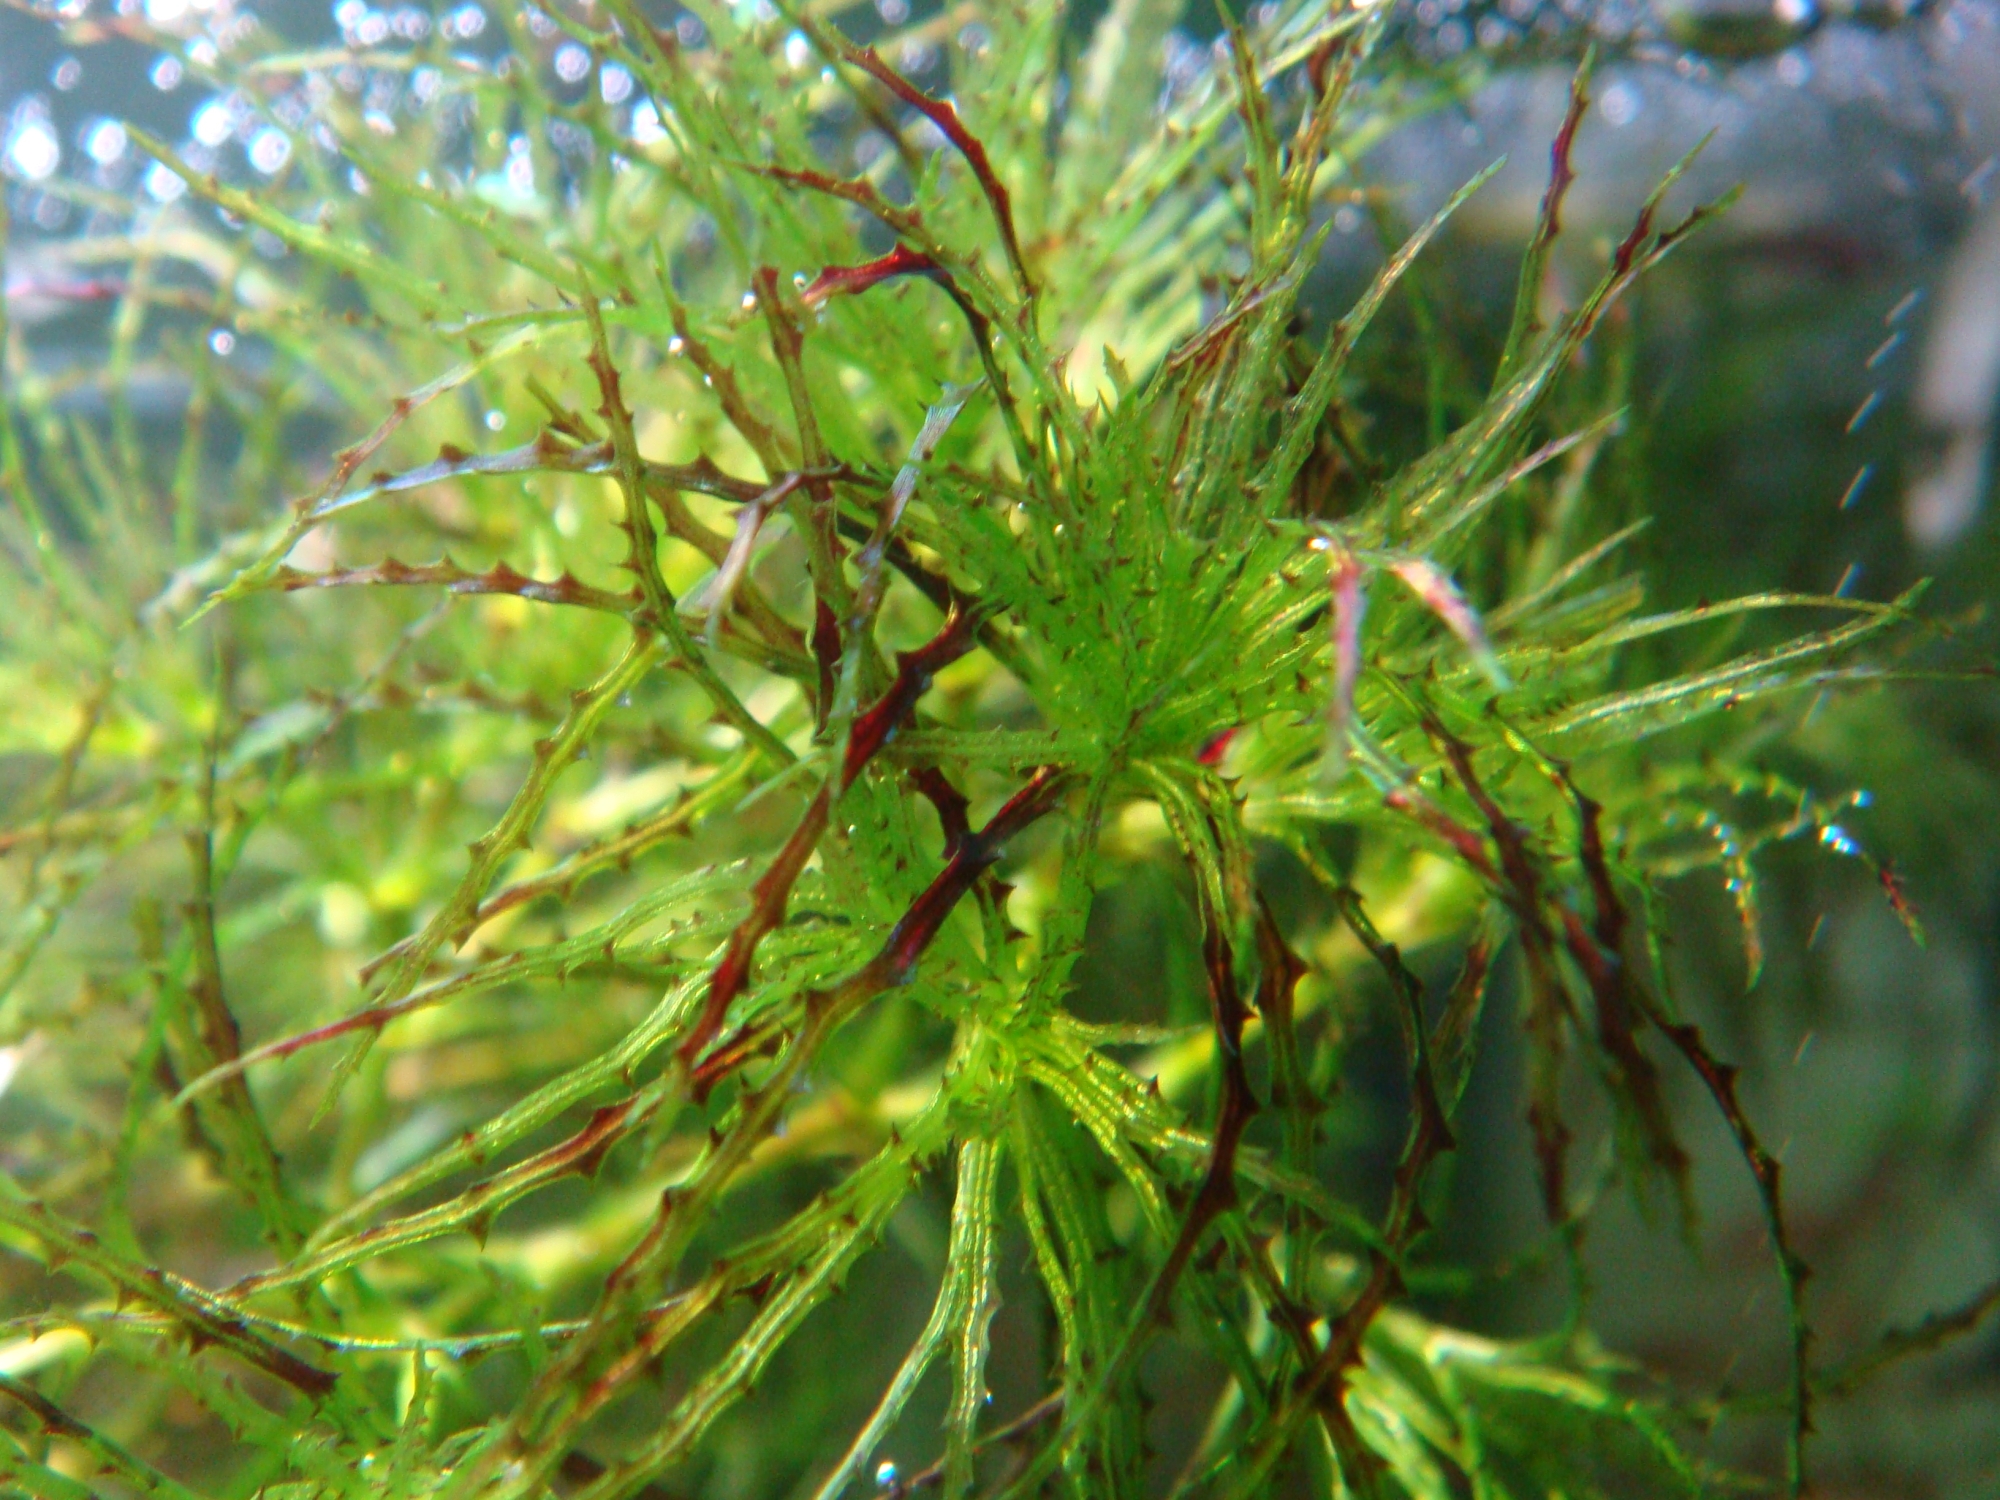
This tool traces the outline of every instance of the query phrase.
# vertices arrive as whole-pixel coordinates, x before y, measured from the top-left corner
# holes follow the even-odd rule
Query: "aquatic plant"
[[[1573,308],[1545,289],[1588,83],[1580,76],[1491,382],[1429,378],[1414,417],[1379,397],[1425,336],[1371,352],[1369,330],[1467,188],[1393,251],[1356,305],[1321,329],[1301,296],[1336,199],[1393,217],[1354,164],[1436,87],[1377,51],[1387,8],[1265,7],[1162,89],[1156,63],[1178,7],[1121,0],[1079,41],[1057,7],[993,4],[916,19],[697,6],[664,27],[626,0],[503,17],[504,49],[472,48],[485,14],[346,11],[347,46],[303,53],[186,29],[173,55],[223,88],[213,142],[130,137],[151,163],[134,184],[57,185],[100,218],[66,253],[114,268],[102,361],[64,369],[11,344],[4,445],[9,866],[22,894],[0,964],[0,1027],[35,1122],[5,1144],[0,1234],[11,1253],[0,1475],[27,1494],[385,1494],[896,1493],[1699,1493],[1726,1481],[1692,1456],[1672,1402],[1572,1327],[1527,1344],[1482,1340],[1419,1315],[1425,1231],[1492,991],[1520,1003],[1550,1255],[1575,1258],[1599,1182],[1578,1185],[1571,1131],[1586,1088],[1614,1120],[1612,1176],[1686,1198],[1665,1068],[1690,1068],[1735,1136],[1762,1198],[1793,1331],[1792,1486],[1810,1421],[1803,1268],[1786,1237],[1778,1166],[1666,981],[1658,881],[1708,866],[1736,893],[1755,967],[1757,853],[1802,835],[1866,861],[1833,796],[1765,770],[1757,749],[1816,697],[1878,682],[1914,633],[1912,603],[1765,594],[1650,615],[1620,553],[1644,523],[1599,472],[1624,423],[1619,298],[1715,210],[1669,211],[1663,182]],[[1400,1038],[1406,1119],[1393,1171],[1372,1189],[1343,1147],[1354,1040],[1378,1013]],[[1145,879],[1159,969],[1125,1007],[1094,911]],[[1151,1422],[1160,1352],[1208,1406],[1191,1430]],[[928,1313],[898,1306],[880,1262],[901,1253],[928,1271]],[[1735,649],[1730,632],[1784,611],[1816,628]],[[161,39],[139,16],[80,16],[73,29]],[[1004,1362],[1035,1388],[1009,1410],[988,1394]]]

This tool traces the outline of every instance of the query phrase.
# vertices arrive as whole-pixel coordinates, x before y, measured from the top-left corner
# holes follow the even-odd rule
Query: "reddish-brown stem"
[[[953,610],[930,643],[898,657],[898,674],[882,697],[855,720],[836,780],[823,785],[773,862],[753,888],[751,910],[734,929],[712,975],[701,1012],[676,1053],[689,1068],[716,1038],[730,1006],[748,983],[755,950],[761,939],[783,921],[791,891],[823,835],[834,798],[846,790],[887,742],[928,687],[936,671],[967,653],[975,641],[979,618],[978,610]]]
[[[1423,723],[1428,734],[1443,750],[1457,778],[1487,824],[1505,877],[1499,889],[1516,919],[1528,971],[1530,993],[1528,1026],[1537,1048],[1528,1117],[1533,1135],[1546,1214],[1552,1223],[1567,1223],[1566,1155],[1571,1135],[1560,1108],[1560,1070],[1569,1004],[1557,965],[1554,938],[1544,917],[1540,876],[1528,846],[1526,831],[1490,795],[1476,773],[1469,747],[1427,711]]]
[[[859,294],[889,279],[913,275],[945,283],[951,279],[931,256],[898,243],[887,255],[858,265],[825,268],[800,294],[801,303],[810,310],[835,296]]]
[[[906,773],[911,783],[932,805],[937,812],[944,837],[944,856],[948,859],[957,851],[970,831],[968,799],[949,780],[940,769],[934,766],[912,768]]]
[[[1043,768],[977,832],[968,832],[958,842],[942,870],[906,910],[874,957],[829,995],[812,996],[812,1004],[852,1006],[881,991],[907,983],[920,958],[934,940],[953,909],[999,859],[1007,841],[1053,809],[1068,786],[1067,774],[1055,768]],[[690,1089],[697,1099],[704,1097],[722,1078],[784,1040],[784,1030],[778,1023],[765,1021],[724,1042],[690,1069]]]
[[[965,835],[941,872],[908,909],[871,965],[885,987],[904,983],[958,901],[999,858],[1008,840],[1053,809],[1068,785],[1066,772],[1046,766],[991,817],[984,829]]]
[[[1456,1145],[1439,1094],[1423,1012],[1421,983],[1403,963],[1399,951],[1377,933],[1354,891],[1345,887],[1335,893],[1343,919],[1380,965],[1397,995],[1410,1073],[1411,1121],[1392,1182],[1390,1201],[1382,1233],[1383,1246],[1372,1253],[1368,1277],[1359,1293],[1332,1325],[1318,1359],[1301,1377],[1300,1399],[1317,1403],[1344,1466],[1361,1479],[1373,1474],[1380,1462],[1362,1443],[1346,1411],[1343,1399],[1346,1375],[1359,1360],[1367,1330],[1387,1302],[1404,1288],[1400,1266],[1403,1253],[1429,1225],[1421,1204],[1421,1189],[1430,1165]]]
[[[1213,1025],[1222,1067],[1222,1092],[1208,1161],[1175,1240],[1152,1283],[1145,1315],[1149,1321],[1165,1320],[1176,1285],[1210,1225],[1238,1202],[1234,1165],[1242,1137],[1260,1107],[1252,1091],[1240,1049],[1248,1011],[1236,980],[1234,953],[1226,935],[1220,913],[1204,911],[1203,953]]]
[[[1013,220],[1010,195],[996,174],[982,142],[964,125],[952,103],[932,98],[895,71],[870,47],[855,46],[825,27],[814,27],[819,43],[869,74],[901,101],[927,117],[966,160],[991,208],[1002,238],[1004,250],[1022,295],[1031,297],[1035,292],[1022,255]]]
[[[1459,823],[1414,788],[1398,786],[1384,796],[1385,805],[1412,818],[1452,847],[1461,859],[1490,883],[1498,886],[1499,878],[1479,837]]]

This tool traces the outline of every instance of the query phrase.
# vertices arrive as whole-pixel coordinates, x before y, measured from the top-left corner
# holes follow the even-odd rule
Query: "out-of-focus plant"
[[[469,7],[434,28],[357,9],[345,48],[296,54],[88,15],[68,25],[162,42],[224,89],[216,141],[154,142],[138,193],[71,184],[96,220],[64,253],[113,288],[100,361],[64,367],[18,330],[7,341],[4,675],[9,914],[0,1019],[21,1125],[4,1143],[0,1476],[26,1494],[380,1494],[899,1493],[1696,1493],[1720,1483],[1677,1439],[1669,1408],[1578,1330],[1516,1346],[1442,1328],[1405,1306],[1492,976],[1516,971],[1531,1057],[1530,1116],[1555,1254],[1574,1254],[1593,1192],[1570,1171],[1576,1090],[1609,1103],[1623,1177],[1685,1192],[1661,1068],[1688,1065],[1711,1093],[1762,1193],[1794,1332],[1792,1484],[1809,1422],[1802,1268],[1786,1241],[1778,1176],[1720,1063],[1664,987],[1656,881],[1707,865],[1736,893],[1755,965],[1757,850],[1802,835],[1866,860],[1829,796],[1761,770],[1756,752],[1814,697],[1877,680],[1909,630],[1910,604],[1766,595],[1652,615],[1617,560],[1644,517],[1613,513],[1597,464],[1620,430],[1623,364],[1588,345],[1632,283],[1711,211],[1668,215],[1661,185],[1579,306],[1550,307],[1543,287],[1587,90],[1580,79],[1491,388],[1432,408],[1428,445],[1374,415],[1364,335],[1444,215],[1419,229],[1322,337],[1299,306],[1326,212],[1364,151],[1431,88],[1374,53],[1386,8],[1266,7],[1162,92],[1156,62],[1178,6],[1120,0],[1080,39],[1056,6],[967,5],[913,21],[698,6],[665,28],[626,0],[508,16],[505,52],[475,52]],[[1384,1206],[1340,1168],[1348,1044],[1381,1004],[1402,1041],[1409,1118]],[[1148,870],[1173,873],[1159,947],[1191,955],[1136,1017],[1096,1012],[1093,897]],[[1144,1359],[1169,1344],[1215,1393],[1199,1432],[1149,1428]],[[891,1300],[839,1295],[898,1232],[933,1275],[917,1333]],[[1013,1412],[989,1406],[989,1364],[1033,1365],[1042,1394]],[[1319,892],[1318,916],[1283,917],[1264,887],[1274,860]],[[1779,610],[1817,627],[1738,651],[1730,632]],[[933,1247],[909,1219],[939,1181],[951,1207]],[[1418,948],[1459,968],[1433,997],[1405,959]],[[1034,1301],[996,1325],[1003,1279]]]

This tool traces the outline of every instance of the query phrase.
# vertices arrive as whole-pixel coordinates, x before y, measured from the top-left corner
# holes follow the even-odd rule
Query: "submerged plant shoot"
[[[78,42],[138,43],[219,91],[181,144],[121,125],[95,176],[40,177],[73,226],[58,294],[98,308],[102,347],[67,364],[13,328],[0,447],[6,926],[0,957],[0,1049],[32,1124],[0,1142],[0,1491],[31,1496],[1076,1496],[1668,1496],[1806,1487],[1815,1385],[1808,1272],[1788,1228],[1779,1153],[1669,986],[1666,882],[1700,870],[1736,904],[1755,981],[1760,858],[1783,840],[1862,865],[1919,938],[1891,856],[1842,824],[1862,793],[1777,771],[1764,753],[1803,717],[1911,668],[1934,635],[1916,602],[1774,593],[1650,608],[1629,555],[1648,518],[1615,469],[1632,429],[1626,350],[1647,273],[1719,212],[1666,178],[1573,285],[1551,275],[1592,77],[1579,71],[1504,340],[1472,368],[1428,309],[1426,250],[1480,178],[1419,224],[1359,172],[1371,144],[1445,95],[1436,69],[1385,41],[1392,6],[1259,5],[1160,74],[1179,5],[719,5],[378,12],[347,0],[342,45],[308,50],[165,3],[51,14]],[[1749,1400],[1784,1432],[1761,1476],[1710,1454],[1717,1415],[1594,1341],[1582,1255],[1600,1202],[1636,1197],[1659,1235],[1698,1234],[1688,1182],[1691,1103],[1731,1138],[1764,1211],[1770,1284],[1790,1327],[1789,1374]],[[1549,1266],[1574,1271],[1572,1316],[1520,1342],[1454,1327],[1443,1299],[1480,1270],[1435,1252],[1467,1094],[1495,1034],[1517,1039]],[[1331,312],[1309,287],[1335,210],[1373,217],[1389,250],[1358,300]]]

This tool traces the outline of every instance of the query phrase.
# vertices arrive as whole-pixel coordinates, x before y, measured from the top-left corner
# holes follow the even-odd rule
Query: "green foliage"
[[[1830,799],[1760,770],[1756,751],[1819,695],[1881,678],[1914,604],[1767,595],[1655,615],[1615,564],[1637,525],[1597,473],[1621,426],[1622,364],[1586,344],[1633,282],[1707,215],[1666,216],[1663,183],[1580,306],[1547,307],[1540,274],[1558,227],[1576,101],[1493,389],[1423,415],[1447,436],[1424,449],[1375,403],[1366,333],[1448,206],[1321,338],[1299,305],[1324,212],[1369,144],[1435,88],[1374,56],[1380,12],[1294,7],[1226,39],[1203,81],[1156,107],[1153,61],[1175,5],[1121,0],[1081,38],[1055,6],[990,4],[950,44],[950,103],[815,13],[764,24],[706,8],[700,48],[610,0],[520,28],[506,69],[426,44],[381,66],[431,68],[437,108],[379,123],[331,81],[342,54],[241,54],[210,64],[251,103],[302,89],[285,176],[253,193],[143,142],[209,211],[147,210],[99,246],[127,271],[100,367],[68,374],[9,346],[4,522],[7,860],[20,893],[0,963],[0,1024],[32,1122],[6,1144],[0,1239],[50,1278],[10,1276],[0,1474],[24,1494],[337,1494],[853,1493],[895,1442],[936,1465],[881,1481],[898,1494],[1707,1494],[1726,1482],[1687,1454],[1665,1403],[1575,1329],[1531,1345],[1481,1341],[1404,1306],[1490,988],[1523,997],[1535,1141],[1555,1244],[1573,1255],[1589,1197],[1568,1172],[1578,1086],[1608,1100],[1627,1178],[1686,1192],[1661,1061],[1678,1053],[1713,1094],[1763,1192],[1795,1328],[1794,1484],[1807,1420],[1802,1269],[1785,1241],[1778,1177],[1720,1065],[1663,988],[1656,882],[1709,866],[1736,891],[1754,954],[1757,850],[1801,834],[1859,856]],[[1341,1167],[1348,1043],[1374,1010],[1402,1040],[1408,1125],[1384,1208]],[[1130,1013],[1091,991],[1106,894],[1166,871],[1150,945],[1187,956]],[[634,142],[610,105],[556,88],[542,63],[566,39],[624,70],[662,128]],[[1162,1434],[1142,1361],[1162,1345],[1205,1374],[1206,1428]],[[936,1285],[928,1314],[842,1292],[907,1253]],[[1281,922],[1263,884],[1280,856],[1320,889],[1319,915]],[[162,367],[187,383],[172,436],[133,393]],[[1042,1382],[1013,1415],[988,1404],[1002,1355]],[[830,164],[863,123],[883,149],[853,176]],[[1809,633],[1737,638],[1773,610]],[[1405,959],[1460,972],[1434,999]],[[318,464],[326,432],[368,433]],[[849,1404],[848,1363],[881,1379]]]

